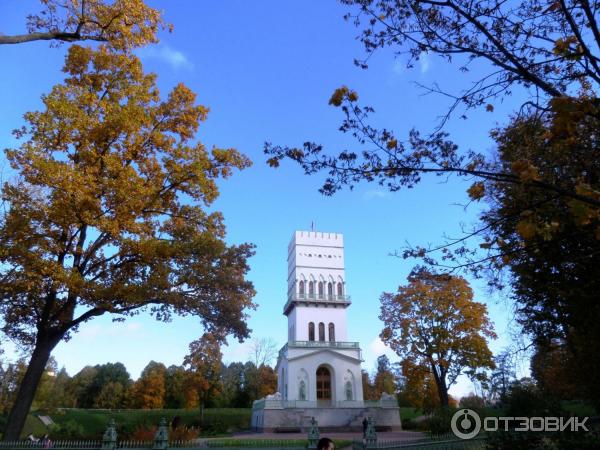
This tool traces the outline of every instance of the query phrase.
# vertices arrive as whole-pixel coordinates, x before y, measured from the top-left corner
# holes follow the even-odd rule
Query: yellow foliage
[[[535,181],[539,181],[540,179],[538,169],[529,162],[521,159],[512,163],[511,167],[513,172],[524,182]]]
[[[447,398],[447,389],[464,370],[475,371],[480,368],[490,368],[494,366],[491,352],[488,347],[486,338],[495,339],[496,335],[484,304],[473,301],[473,293],[466,280],[460,277],[434,273],[422,268],[412,272],[408,279],[408,284],[400,286],[396,294],[384,293],[381,297],[381,312],[379,318],[384,322],[384,328],[379,337],[410,365],[402,369],[416,371],[423,377],[422,371],[432,374],[436,371],[441,379],[436,384],[440,398]]]
[[[61,338],[80,323],[107,312],[125,315],[152,304],[155,318],[167,321],[171,314],[195,314],[223,330],[247,335],[244,310],[252,307],[253,286],[244,279],[252,246],[227,246],[223,240],[225,233],[222,214],[203,210],[218,197],[217,180],[250,165],[250,161],[234,149],[208,149],[193,140],[200,123],[206,119],[208,108],[197,104],[194,92],[180,83],[162,100],[152,74],[145,74],[138,58],[101,46],[96,49],[70,46],[64,67],[65,81],[43,97],[43,110],[25,114],[26,126],[19,132],[23,144],[6,152],[11,167],[19,176],[16,181],[2,185],[2,195],[8,206],[0,231],[0,260],[6,277],[0,287],[3,297],[14,299],[0,308],[7,333],[27,345],[36,341],[36,329],[45,329],[47,334]],[[142,2],[115,1],[115,7],[134,6]],[[133,18],[138,14],[134,9],[126,13]],[[89,3],[101,7],[98,1]]]
[[[336,89],[332,95],[329,101],[329,104],[338,107],[341,105],[346,95],[348,94],[349,90],[346,86],[342,86],[342,87]]]
[[[28,19],[28,27],[30,32],[55,32],[65,34],[72,33],[70,40],[94,40],[106,42],[110,47],[121,51],[125,51],[158,41],[157,34],[160,29],[172,30],[172,25],[164,23],[159,10],[149,7],[144,0],[85,0],[85,4],[80,0],[41,0],[45,7],[40,14],[30,15]]]
[[[483,182],[476,182],[471,185],[467,191],[467,192],[469,196],[472,200],[480,200],[485,194],[485,186]]]
[[[329,100],[329,104],[338,107],[342,104],[345,99],[351,102],[354,102],[358,100],[358,94],[354,91],[350,90],[347,86],[343,86],[336,89]]]

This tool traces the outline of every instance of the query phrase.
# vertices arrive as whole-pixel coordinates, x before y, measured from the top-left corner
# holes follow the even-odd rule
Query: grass
[[[115,420],[118,434],[120,439],[127,439],[137,428],[157,426],[163,416],[169,424],[175,416],[180,416],[180,425],[199,427],[205,435],[224,435],[230,430],[241,430],[250,428],[251,409],[241,408],[211,408],[204,411],[204,422],[200,418],[200,413],[197,409],[131,410],[62,409],[47,413],[60,428],[81,428],[81,435],[72,437],[83,439],[100,439],[106,429],[108,423],[111,418]],[[36,417],[37,413],[28,415],[28,421],[24,430],[24,436],[31,433],[37,436],[42,435],[47,432],[41,421]]]
[[[24,438],[30,434],[32,434],[37,437],[41,437],[48,432],[47,427],[41,422],[37,416],[33,414],[29,414],[26,419],[25,425],[21,434],[21,437]]]
[[[575,416],[580,417],[589,417],[596,416],[598,413],[595,408],[591,405],[587,403],[579,401],[565,401],[561,403],[561,407],[567,412]]]
[[[407,420],[412,420],[419,416],[423,415],[423,412],[417,408],[411,407],[400,407],[400,416],[402,421]]]

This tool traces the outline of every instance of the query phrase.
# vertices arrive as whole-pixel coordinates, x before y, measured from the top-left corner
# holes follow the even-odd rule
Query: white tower
[[[346,289],[344,265],[344,247],[342,234],[307,231],[295,231],[288,248],[288,293],[283,312],[288,318],[288,342],[280,351],[277,365],[278,375],[278,389],[284,401],[295,402],[296,406],[345,407],[361,403],[363,399],[361,372],[361,352],[358,342],[348,342],[346,312],[351,303]]]

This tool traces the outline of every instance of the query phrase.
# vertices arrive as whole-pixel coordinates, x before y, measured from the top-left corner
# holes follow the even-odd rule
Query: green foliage
[[[75,420],[69,420],[58,424],[54,424],[49,427],[49,432],[50,436],[54,439],[79,439],[86,434],[83,426]]]
[[[561,409],[558,401],[544,394],[535,384],[531,379],[524,378],[511,383],[507,392],[501,400],[503,409],[507,416],[515,417],[552,416],[561,416]]]
[[[450,423],[455,410],[448,408],[437,408],[429,418],[427,424],[430,434],[435,436],[447,434],[451,431]]]
[[[196,409],[128,410],[118,410],[70,409],[60,410],[60,413],[52,416],[55,422],[60,426],[72,421],[81,425],[84,429],[79,439],[100,439],[105,430],[108,422],[112,417],[116,421],[119,439],[126,439],[132,436],[135,430],[143,426],[149,427],[156,426],[163,416],[170,423],[174,417],[180,416],[180,426],[205,428],[211,430],[217,429],[234,430],[250,429],[251,409],[227,408],[209,408],[204,410],[204,427],[200,419],[200,412]]]
[[[589,417],[598,416],[598,411],[592,404],[580,401],[566,401],[561,403],[561,408],[570,415],[573,415],[579,417]]]

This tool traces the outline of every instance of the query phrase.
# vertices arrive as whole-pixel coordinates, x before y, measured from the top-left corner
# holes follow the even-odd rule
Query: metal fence
[[[451,434],[447,435],[417,439],[389,440],[377,440],[369,442],[362,440],[354,440],[352,446],[353,450],[366,450],[385,449],[389,450],[398,449],[423,450],[477,450],[486,448],[486,441],[487,437],[484,435],[476,436],[475,438],[467,440],[460,439]]]
[[[307,440],[299,439],[294,440],[274,439],[233,439],[211,440],[197,439],[189,441],[175,440],[168,440],[168,427],[165,419],[162,419],[156,432],[154,440],[150,441],[129,440],[125,441],[118,441],[114,419],[110,421],[102,440],[38,440],[0,441],[0,450],[112,450],[125,449],[148,450],[167,450],[171,449],[188,450],[215,448],[234,450],[254,450],[280,448],[288,450],[303,450],[317,447],[314,437],[309,435]],[[316,428],[311,431],[316,434],[318,440],[318,432]]]

